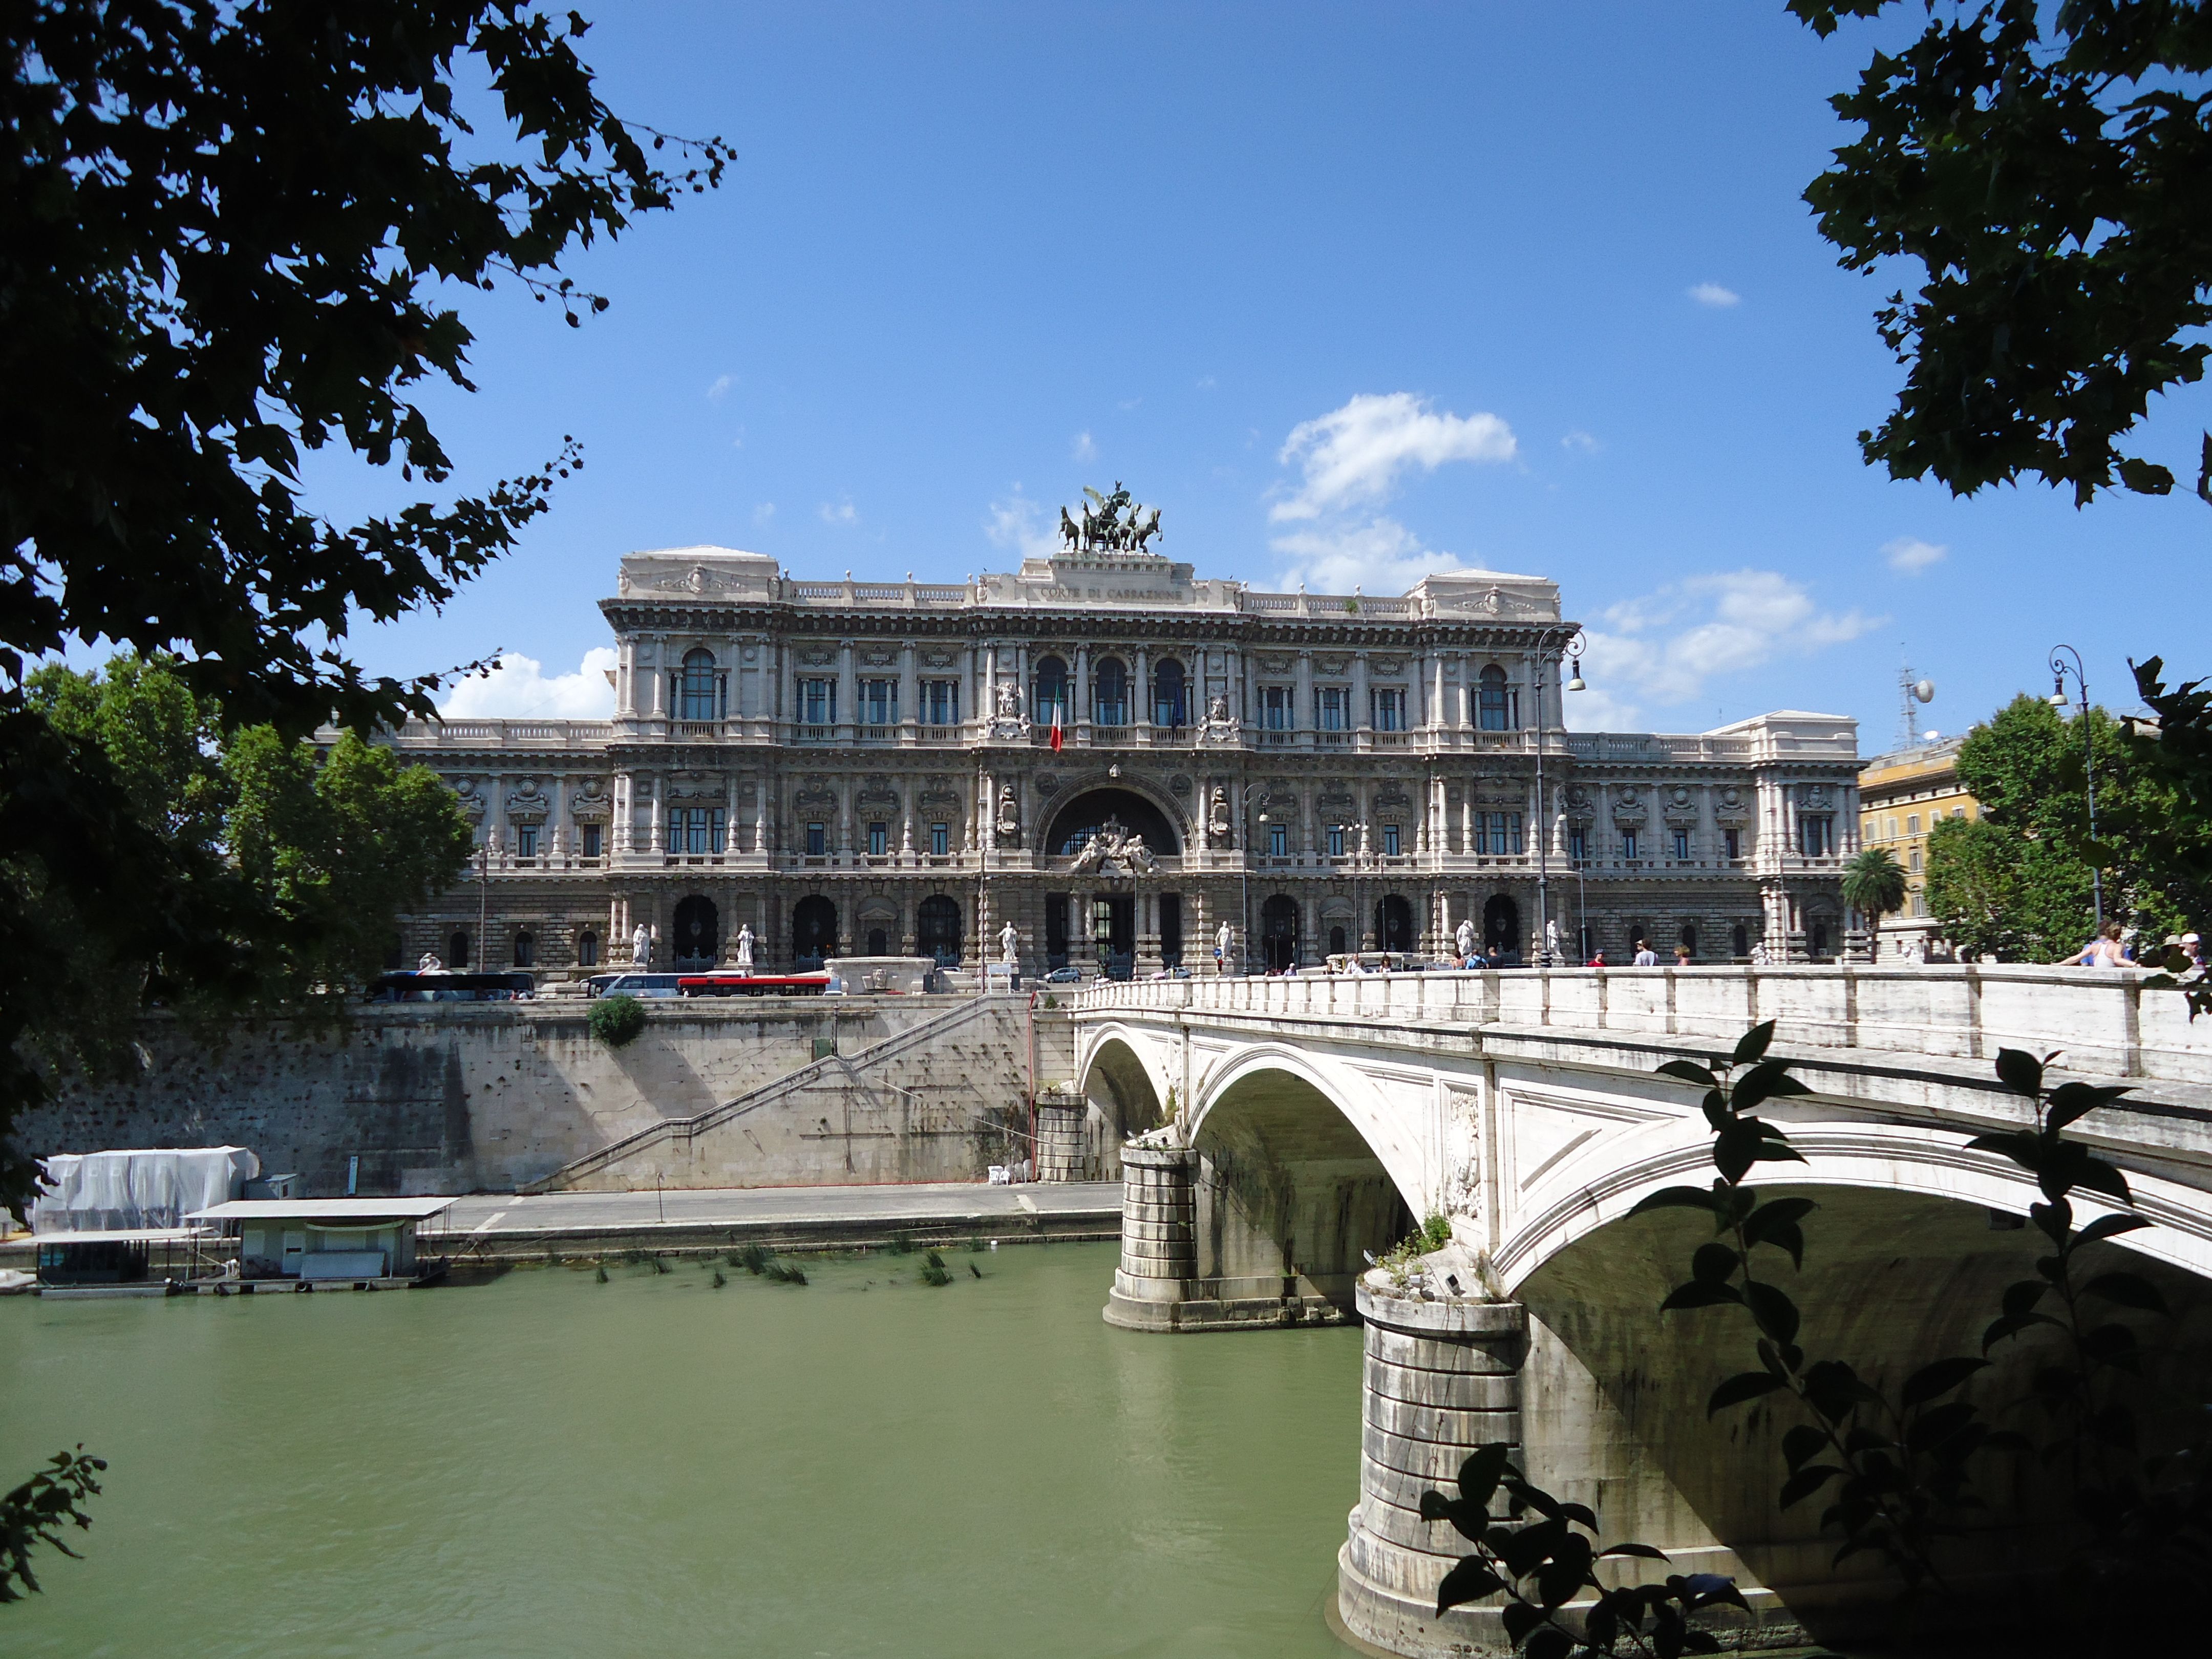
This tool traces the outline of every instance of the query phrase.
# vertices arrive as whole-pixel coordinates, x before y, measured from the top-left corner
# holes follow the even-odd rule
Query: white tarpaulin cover
[[[42,1160],[46,1182],[33,1206],[32,1228],[38,1234],[81,1231],[177,1227],[186,1215],[237,1197],[245,1181],[260,1174],[257,1155],[240,1146],[208,1148],[111,1151],[84,1154],[57,1154]]]

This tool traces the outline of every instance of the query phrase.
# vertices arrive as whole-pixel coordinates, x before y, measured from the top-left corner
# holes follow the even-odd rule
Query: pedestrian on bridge
[[[1647,940],[1639,939],[1637,942],[1637,951],[1632,961],[1632,965],[1638,968],[1655,967],[1660,965],[1658,957]]]

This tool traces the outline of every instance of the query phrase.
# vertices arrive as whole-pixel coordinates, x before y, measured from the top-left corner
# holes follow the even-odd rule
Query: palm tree
[[[1871,917],[1877,927],[1882,915],[1901,908],[1907,889],[1906,873],[1890,851],[1877,847],[1862,851],[1845,866],[1841,882],[1841,894],[1847,904]]]

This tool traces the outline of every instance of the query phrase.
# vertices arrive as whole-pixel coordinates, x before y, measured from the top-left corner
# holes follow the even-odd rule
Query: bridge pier
[[[1362,1641],[1393,1653],[1422,1656],[1510,1650],[1495,1608],[1457,1607],[1440,1619],[1435,1613],[1436,1588],[1460,1556],[1458,1533],[1421,1519],[1420,1493],[1452,1486],[1462,1461],[1479,1446],[1497,1440],[1521,1447],[1522,1372],[1528,1346],[1528,1313],[1516,1303],[1468,1300],[1425,1301],[1382,1295],[1363,1283],[1357,1291],[1357,1309],[1364,1323],[1362,1445],[1359,1503],[1350,1511],[1348,1539],[1339,1554],[1339,1614],[1347,1630]]]

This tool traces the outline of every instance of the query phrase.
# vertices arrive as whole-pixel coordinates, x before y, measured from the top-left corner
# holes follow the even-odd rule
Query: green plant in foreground
[[[616,994],[598,998],[591,1004],[586,1023],[592,1036],[613,1049],[625,1047],[643,1032],[647,1023],[647,1012],[639,1000],[625,994]]]
[[[103,1459],[86,1455],[81,1444],[73,1450],[56,1453],[48,1466],[0,1498],[0,1603],[19,1600],[27,1593],[41,1589],[29,1564],[33,1549],[43,1543],[73,1559],[82,1559],[66,1544],[61,1528],[66,1524],[84,1530],[91,1526],[91,1517],[82,1508],[83,1502],[102,1490],[95,1476],[108,1467]]]

